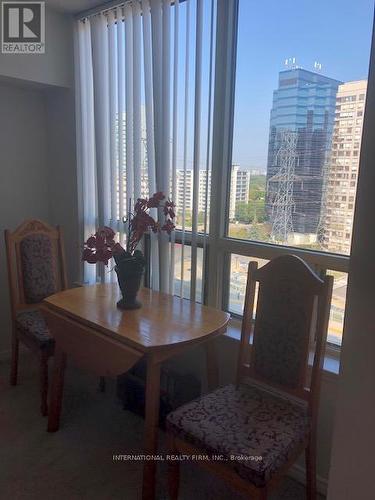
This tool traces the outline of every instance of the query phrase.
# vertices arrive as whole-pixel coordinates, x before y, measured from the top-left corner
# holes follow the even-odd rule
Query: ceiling
[[[46,0],[46,5],[65,13],[74,14],[93,8],[99,5],[104,5],[102,4],[108,3],[108,0]]]

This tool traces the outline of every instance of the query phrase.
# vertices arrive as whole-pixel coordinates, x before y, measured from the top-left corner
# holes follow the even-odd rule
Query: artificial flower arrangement
[[[107,265],[112,257],[115,262],[115,269],[122,294],[122,298],[117,304],[120,309],[134,309],[142,306],[136,298],[140,285],[146,262],[142,252],[136,248],[147,230],[156,233],[163,231],[169,234],[174,230],[175,206],[173,202],[167,199],[162,192],[157,192],[147,199],[138,198],[134,207],[134,212],[129,211],[128,218],[124,221],[127,225],[127,239],[125,249],[120,243],[115,241],[115,232],[107,226],[98,229],[96,233],[88,238],[84,245],[82,258],[86,262],[93,264],[101,262]],[[165,220],[162,225],[153,218],[148,211],[153,208],[161,209]]]

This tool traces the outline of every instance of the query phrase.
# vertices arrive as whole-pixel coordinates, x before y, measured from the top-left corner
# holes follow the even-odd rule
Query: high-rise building
[[[199,181],[198,204],[198,212],[204,213],[207,205],[207,210],[210,205],[211,183],[211,171],[203,170],[199,170]]]
[[[366,80],[345,83],[339,86],[336,101],[336,110],[332,146],[332,151],[327,172],[327,177],[324,210],[324,236],[322,244],[329,251],[346,254],[350,253],[355,198],[358,178],[359,160],[367,82]]]
[[[176,174],[176,199],[175,201],[177,213],[181,215],[184,206],[186,211],[192,211],[193,197],[193,178],[194,172],[190,168],[185,171],[182,169],[177,169]]]
[[[236,181],[235,193],[235,197],[237,202],[248,202],[249,197],[250,179],[250,172],[247,170],[240,170],[239,167],[233,166],[232,171],[232,175],[235,175]]]
[[[229,211],[229,220],[234,220],[235,216],[236,204],[242,202],[247,203],[249,199],[250,176],[250,172],[247,170],[240,170],[239,165],[232,165],[231,182],[230,202]]]
[[[320,221],[323,181],[328,155],[331,149],[331,143],[334,121],[337,90],[340,82],[322,75],[299,68],[294,68],[279,72],[279,87],[274,91],[270,122],[269,148],[268,153],[266,207],[267,215],[272,227],[272,238],[291,243],[305,239],[310,242],[316,238]]]
[[[229,218],[232,221],[235,217],[236,204],[240,202],[247,202],[249,197],[250,172],[246,170],[240,170],[238,165],[233,165],[232,167],[230,197]],[[186,180],[184,170],[178,169],[176,173],[176,203],[177,213],[181,214],[184,203],[186,211],[191,212],[193,204],[193,188],[194,170],[186,170]],[[201,213],[205,212],[206,202],[208,211],[210,206],[211,182],[211,171],[201,170],[199,172],[198,211]]]

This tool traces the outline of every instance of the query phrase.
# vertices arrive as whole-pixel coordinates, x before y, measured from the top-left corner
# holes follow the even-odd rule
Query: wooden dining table
[[[55,294],[45,299],[41,307],[51,334],[55,340],[55,352],[49,405],[48,432],[58,431],[62,402],[65,366],[67,358],[80,367],[102,376],[115,377],[129,370],[143,358],[147,365],[145,405],[144,452],[147,456],[157,454],[160,390],[160,369],[163,362],[199,344],[204,344],[206,352],[208,386],[213,389],[217,384],[217,367],[213,339],[225,332],[230,314],[185,299],[144,288],[140,290],[138,297],[142,304],[141,309],[122,311],[115,306],[119,296],[119,291],[117,283],[108,283],[70,289]],[[151,499],[155,497],[156,460],[144,460],[143,472],[142,499]]]

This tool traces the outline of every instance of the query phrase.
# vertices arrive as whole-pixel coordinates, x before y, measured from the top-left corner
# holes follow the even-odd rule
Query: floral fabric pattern
[[[309,296],[296,275],[291,280],[289,276],[282,280],[276,275],[274,281],[266,286],[260,286],[258,305],[255,326],[254,347],[254,367],[256,374],[269,382],[290,388],[296,388],[299,383],[301,374],[307,363],[307,347],[309,339],[313,296],[310,292]]]
[[[18,313],[16,317],[16,328],[24,334],[28,336],[38,343],[41,349],[49,349],[53,348],[54,344],[54,339],[50,336],[48,328],[46,324],[43,316],[40,311],[36,310],[31,311],[27,310]]]
[[[53,265],[53,256],[51,240],[46,235],[40,234],[35,234],[27,237],[22,240],[20,246],[24,292],[26,303],[36,303],[40,302],[46,297],[56,292],[56,286]]]
[[[305,405],[272,394],[265,390],[244,383],[237,388],[233,385],[226,386],[181,407],[167,416],[167,428],[173,435],[196,446],[205,453],[223,455],[228,466],[232,467],[241,477],[260,487],[264,485],[280,467],[286,463],[297,446],[303,442],[310,430],[310,422]]]

